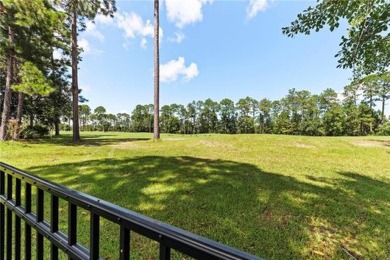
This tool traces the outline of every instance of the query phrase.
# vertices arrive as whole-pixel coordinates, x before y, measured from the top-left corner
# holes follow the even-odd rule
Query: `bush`
[[[390,121],[388,121],[378,127],[377,134],[378,135],[386,136],[390,136]]]
[[[17,140],[19,137],[19,133],[21,129],[18,123],[18,120],[14,119],[10,119],[8,122],[7,129],[6,137],[7,141],[9,139]]]
[[[21,131],[20,134],[20,138],[29,139],[38,139],[43,137],[49,135],[50,131],[48,127],[46,126],[39,125],[35,125],[33,126],[28,126]]]

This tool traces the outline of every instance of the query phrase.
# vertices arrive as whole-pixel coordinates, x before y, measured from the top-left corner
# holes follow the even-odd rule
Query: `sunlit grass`
[[[280,259],[303,258],[348,258],[350,254],[358,258],[386,259],[390,254],[390,137],[315,137],[260,135],[162,135],[162,142],[151,141],[152,134],[114,133],[82,133],[83,140],[80,144],[72,145],[69,132],[60,137],[31,142],[14,142],[0,143],[0,160],[33,174],[92,195],[209,238],[262,257]],[[102,255],[116,260],[118,253],[117,242],[118,228],[110,223],[102,222]],[[133,236],[134,259],[144,259],[157,254],[158,248],[139,236]],[[88,214],[80,212],[80,241],[88,242]],[[61,224],[66,231],[66,218]]]

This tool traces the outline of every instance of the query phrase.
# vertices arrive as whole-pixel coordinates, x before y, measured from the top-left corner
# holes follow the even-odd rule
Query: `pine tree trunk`
[[[13,138],[14,140],[18,140],[19,138],[20,128],[22,121],[23,112],[24,102],[25,94],[20,92],[18,95],[18,99],[17,114],[17,126],[16,126],[13,134]]]
[[[80,140],[79,126],[78,111],[78,96],[79,92],[78,87],[78,60],[77,37],[77,7],[78,3],[75,1],[72,9],[72,99],[73,121],[73,142],[79,142]]]
[[[59,108],[57,107],[56,106],[54,113],[54,120],[55,136],[59,136],[60,134],[60,129],[59,124],[60,126],[59,111],[58,113]],[[54,55],[54,48],[52,48],[51,65],[52,74],[51,72],[51,78],[54,84],[55,84],[56,80],[56,75],[55,73],[56,69]],[[59,87],[58,91],[61,92],[61,87]]]
[[[7,69],[6,84],[4,94],[3,110],[1,119],[0,132],[0,140],[2,141],[6,141],[7,137],[7,126],[10,113],[10,109],[12,92],[11,86],[12,84],[13,74],[14,44],[14,33],[13,29],[11,25],[8,26],[9,42],[9,47],[7,57]]]
[[[60,134],[60,120],[57,115],[54,122],[55,128],[55,136],[59,136]]]
[[[156,140],[160,139],[159,118],[159,0],[154,0],[154,130],[154,140]]]

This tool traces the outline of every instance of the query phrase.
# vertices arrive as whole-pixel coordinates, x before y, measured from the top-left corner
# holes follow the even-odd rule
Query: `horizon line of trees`
[[[185,134],[219,133],[224,134],[246,134],[253,133],[303,135],[316,136],[355,136],[375,134],[390,135],[390,118],[386,118],[384,112],[386,101],[390,98],[389,89],[384,97],[380,91],[371,92],[362,90],[363,84],[353,85],[346,86],[343,95],[343,100],[339,99],[336,91],[330,88],[326,89],[319,95],[313,94],[306,90],[290,89],[287,95],[282,99],[272,101],[266,98],[259,100],[250,97],[242,98],[235,102],[227,98],[217,102],[209,98],[203,101],[193,101],[185,106],[181,104],[162,105],[160,112],[160,129],[162,133]],[[106,109],[102,105],[92,110],[87,104],[79,106],[80,130],[85,131],[153,132],[154,123],[154,104],[137,105],[131,114],[123,113],[114,114],[106,113]],[[63,125],[63,130],[70,130],[70,125]],[[378,102],[381,104],[380,109],[375,108]]]

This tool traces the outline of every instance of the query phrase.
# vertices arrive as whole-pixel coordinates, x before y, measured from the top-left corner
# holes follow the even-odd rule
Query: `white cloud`
[[[185,77],[183,77],[187,80],[190,80],[195,77],[199,75],[199,71],[197,65],[198,64],[192,63],[186,68],[185,67],[184,73]]]
[[[182,29],[185,25],[197,22],[202,21],[203,17],[202,10],[203,5],[208,3],[212,4],[214,0],[165,0],[165,3],[167,12],[167,16],[170,21],[175,23],[176,26]]]
[[[89,43],[86,39],[82,38],[84,39],[79,39],[78,42],[78,47],[83,49],[84,53],[88,54],[89,52],[90,54],[91,50]]]
[[[95,18],[94,21],[87,21],[86,24],[86,28],[85,33],[88,35],[96,38],[102,42],[105,38],[103,34],[98,30],[98,25],[103,25],[108,26],[113,24],[114,20],[112,17],[103,15],[102,14],[98,14]]]
[[[96,19],[94,19],[96,23],[100,24],[109,25],[113,23],[114,22],[114,18],[100,14],[99,14],[94,18]]]
[[[99,55],[103,53],[103,51],[98,49],[92,48],[89,43],[86,39],[83,38],[78,40],[78,47],[83,49],[83,53],[86,55],[91,55],[89,54],[95,55]]]
[[[104,38],[104,35],[97,29],[96,24],[91,21],[87,21],[86,26],[86,31],[85,29],[86,34],[87,34],[96,38],[103,42]]]
[[[247,7],[247,18],[252,19],[250,18],[254,18],[260,11],[265,11],[269,6],[269,4],[271,0],[250,0],[249,4]]]
[[[185,37],[184,33],[180,32],[176,32],[174,37],[170,37],[169,36],[168,41],[177,43],[181,43],[185,38]]]
[[[119,28],[124,30],[126,38],[127,37],[133,39],[137,36],[141,36],[145,37],[148,36],[153,37],[153,30],[154,32],[153,23],[152,25],[149,19],[145,23],[143,20],[138,14],[134,13],[124,13],[122,14],[118,14],[117,17],[117,24]]]
[[[154,26],[150,20],[143,21],[142,17],[137,14],[133,12],[131,13],[122,13],[117,15],[117,27],[124,30],[124,36],[127,38],[133,39],[137,37],[141,37],[141,47],[146,49],[147,42],[146,37],[154,38]],[[163,31],[160,26],[159,31],[160,42],[163,36]]]
[[[180,74],[181,75],[183,76],[185,80],[190,80],[195,77],[199,75],[199,72],[197,64],[193,63],[191,63],[187,68],[185,65],[185,59],[179,56],[177,60],[172,60],[164,64],[160,65],[160,80],[163,82],[172,82],[177,80]]]

